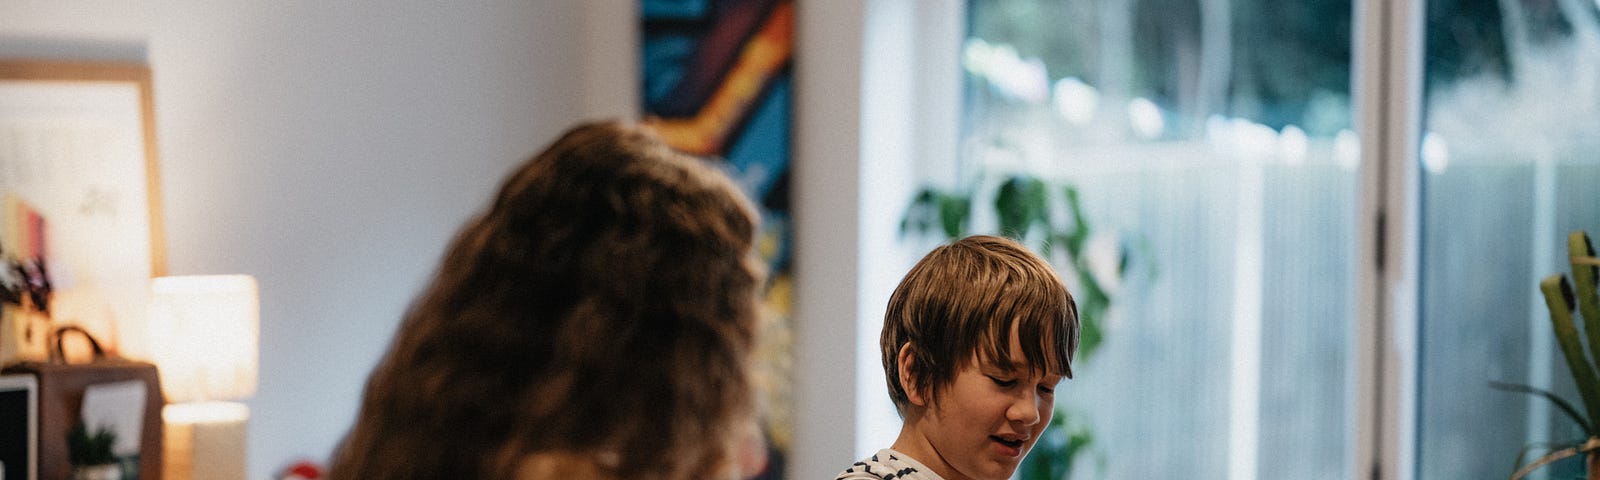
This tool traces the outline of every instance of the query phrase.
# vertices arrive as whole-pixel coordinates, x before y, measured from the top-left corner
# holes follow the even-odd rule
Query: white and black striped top
[[[910,457],[904,454],[891,449],[883,449],[867,459],[856,463],[842,472],[835,480],[944,480],[940,476]]]

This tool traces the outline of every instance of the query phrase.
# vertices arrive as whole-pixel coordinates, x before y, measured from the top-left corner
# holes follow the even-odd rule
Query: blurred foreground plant
[[[1584,406],[1582,412],[1553,392],[1526,385],[1491,382],[1490,386],[1498,389],[1535,395],[1547,399],[1578,425],[1586,438],[1582,440],[1528,445],[1517,455],[1511,476],[1512,480],[1523,478],[1534,471],[1558,460],[1580,454],[1584,454],[1587,480],[1600,480],[1600,381],[1595,367],[1600,365],[1600,317],[1600,293],[1595,280],[1600,276],[1600,262],[1586,232],[1580,230],[1569,233],[1568,245],[1572,277],[1570,284],[1565,274],[1557,273],[1544,278],[1539,285],[1548,308],[1554,333]],[[1524,458],[1533,449],[1549,447],[1555,450],[1523,466]],[[1587,345],[1587,353],[1573,316],[1575,305],[1581,314]]]

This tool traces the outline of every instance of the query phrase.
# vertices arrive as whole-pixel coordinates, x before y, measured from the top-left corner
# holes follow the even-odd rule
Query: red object
[[[24,230],[27,237],[25,241],[24,250],[25,258],[36,259],[42,259],[47,257],[46,236],[46,223],[44,218],[31,208],[25,207],[26,211]]]
[[[323,477],[323,470],[320,466],[313,462],[307,461],[300,461],[289,467],[282,476],[282,480],[317,480]]]

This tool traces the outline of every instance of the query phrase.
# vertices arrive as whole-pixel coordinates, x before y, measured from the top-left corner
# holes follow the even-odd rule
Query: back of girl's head
[[[959,370],[975,358],[982,358],[1003,368],[1029,369],[1072,377],[1071,360],[1078,343],[1078,321],[1075,303],[1050,264],[1011,239],[980,235],[967,237],[932,250],[908,272],[890,298],[880,339],[882,359],[891,398],[903,416],[910,406],[906,384],[899,379],[898,356],[903,346],[911,345],[910,381],[928,398],[935,399],[953,381]],[[1009,344],[1013,334],[1018,336],[1022,358],[1014,358]]]
[[[724,174],[697,159],[675,153],[647,131],[618,123],[576,126],[510,175],[489,208],[458,233],[433,281],[408,312],[387,355],[369,380],[360,418],[336,456],[333,479],[444,478],[510,479],[531,457],[580,459],[629,478],[686,478],[705,475],[727,458],[732,425],[752,410],[747,360],[755,332],[756,296],[762,277],[761,264],[751,251],[757,226],[755,209]]]

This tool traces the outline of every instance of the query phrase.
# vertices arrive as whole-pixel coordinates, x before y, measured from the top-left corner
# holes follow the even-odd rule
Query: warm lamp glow
[[[149,312],[150,350],[158,368],[166,398],[174,403],[216,400],[243,399],[253,394],[257,385],[259,322],[258,287],[254,278],[247,275],[157,277],[152,280]]]
[[[163,410],[163,420],[169,423],[184,424],[210,424],[234,422],[246,422],[249,418],[249,410],[244,404],[232,402],[215,401],[201,402],[177,403],[166,406]]]

